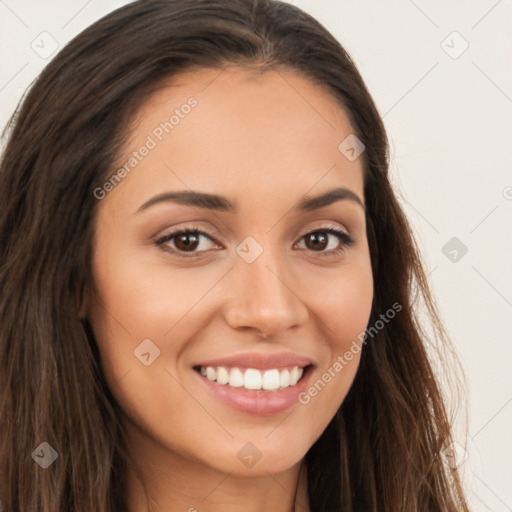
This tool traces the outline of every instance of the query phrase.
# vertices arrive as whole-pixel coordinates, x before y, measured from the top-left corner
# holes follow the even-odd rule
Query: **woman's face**
[[[97,339],[107,382],[123,411],[134,454],[169,464],[178,459],[228,473],[255,475],[284,471],[298,462],[326,428],[351,386],[360,360],[358,336],[367,328],[374,291],[365,222],[362,164],[352,138],[340,145],[354,131],[339,104],[323,89],[289,71],[255,73],[236,68],[195,71],[182,74],[171,85],[155,94],[140,110],[112,180],[94,194],[99,198],[93,257],[94,289],[89,290],[84,307]]]

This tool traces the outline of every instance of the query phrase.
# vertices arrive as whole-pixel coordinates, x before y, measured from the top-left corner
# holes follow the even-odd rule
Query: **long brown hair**
[[[117,405],[105,383],[96,342],[88,322],[79,319],[78,312],[85,286],[91,282],[91,246],[97,201],[93,191],[110,177],[133,115],[146,99],[181,71],[204,67],[221,69],[227,64],[273,70],[290,69],[327,89],[348,113],[355,134],[367,147],[363,154],[367,229],[374,279],[374,301],[369,325],[374,325],[391,304],[399,303],[403,309],[368,341],[362,352],[359,370],[347,397],[328,427],[307,454],[309,504],[313,512],[401,512],[449,512],[468,511],[457,469],[442,456],[452,440],[450,419],[425,346],[431,342],[418,320],[417,305],[422,304],[429,316],[435,339],[449,346],[434,304],[411,231],[388,180],[388,141],[383,123],[364,82],[347,52],[319,22],[291,4],[272,0],[171,0],[163,1],[135,1],[102,18],[73,39],[45,68],[17,109],[7,128],[8,140],[0,167],[0,499],[7,511],[39,511],[116,512],[127,509],[122,481],[128,457]],[[30,455],[45,441],[58,452],[58,461],[43,471]]]

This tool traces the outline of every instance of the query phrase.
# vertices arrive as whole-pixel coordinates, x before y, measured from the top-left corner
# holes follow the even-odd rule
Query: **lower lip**
[[[237,388],[227,385],[222,385],[210,380],[193,370],[212,394],[222,402],[239,411],[261,416],[275,414],[286,410],[298,402],[298,397],[307,387],[307,382],[311,372],[311,366],[305,368],[302,377],[297,384],[288,387],[279,391],[247,390],[242,387]]]

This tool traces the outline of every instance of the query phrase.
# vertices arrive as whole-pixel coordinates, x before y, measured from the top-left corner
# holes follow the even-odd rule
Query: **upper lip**
[[[193,366],[214,367],[218,366],[229,367],[239,367],[261,369],[267,369],[291,367],[296,366],[301,367],[305,367],[312,364],[312,359],[292,353],[277,353],[273,354],[253,353],[246,353],[200,362]]]

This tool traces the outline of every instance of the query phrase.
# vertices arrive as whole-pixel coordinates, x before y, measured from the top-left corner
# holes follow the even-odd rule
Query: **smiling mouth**
[[[195,366],[193,369],[207,379],[220,385],[235,388],[239,388],[251,391],[257,390],[268,391],[280,391],[296,385],[303,377],[311,365],[307,365],[306,367],[292,366],[285,368],[273,368],[262,370],[254,368],[224,367],[226,366]]]

